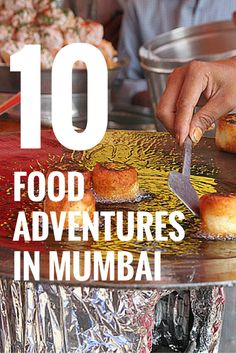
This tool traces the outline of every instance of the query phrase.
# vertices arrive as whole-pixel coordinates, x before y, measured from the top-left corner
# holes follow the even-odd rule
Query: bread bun
[[[228,114],[230,115],[223,116],[219,121],[216,132],[216,144],[218,149],[222,151],[233,153],[236,153],[236,115],[234,114]]]
[[[201,197],[200,200],[201,227],[203,232],[211,235],[224,236],[228,235],[236,237],[236,194],[224,194],[215,193],[211,194],[208,194]]]
[[[97,163],[94,168],[92,174],[92,178],[93,188],[96,195],[100,200],[118,202],[134,200],[138,194],[139,188],[138,178],[138,174],[135,168],[131,166],[122,163],[114,162],[108,163]]]
[[[50,214],[51,210],[52,211],[56,212],[57,218],[58,222],[60,217],[62,211],[63,211],[67,212],[65,221],[64,226],[65,230],[69,228],[69,220],[68,213],[69,211],[73,211],[88,212],[89,216],[92,221],[94,217],[95,207],[95,198],[92,192],[90,191],[86,191],[82,200],[78,201],[69,201],[68,198],[68,194],[66,194],[62,201],[57,202],[53,201],[52,201],[46,196],[44,200],[44,211],[49,217],[49,222],[51,221]],[[75,217],[75,222],[79,228],[83,226],[83,218],[82,214],[80,215]]]

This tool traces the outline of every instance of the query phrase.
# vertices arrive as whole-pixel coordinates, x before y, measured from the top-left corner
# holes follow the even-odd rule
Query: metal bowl
[[[140,55],[141,65],[144,70],[148,83],[154,108],[165,88],[168,76],[174,69],[192,61],[194,59],[208,61],[213,61],[231,57],[236,54],[236,26],[230,21],[221,21],[202,25],[195,26],[187,28],[179,28],[157,36],[154,40],[146,44],[140,48]]]
[[[218,60],[224,58],[230,57],[236,54],[236,26],[230,21],[221,21],[202,25],[195,26],[187,28],[178,28],[163,34],[159,35],[152,41],[140,48],[141,65],[145,67],[151,67],[157,71],[170,73],[174,68],[184,64],[194,59],[210,61]]]
[[[86,126],[87,118],[87,70],[82,70],[74,69],[72,75],[72,121],[75,126],[82,128]],[[41,70],[41,120],[43,126],[51,126],[51,70]],[[6,100],[8,96],[20,91],[20,73],[10,72],[10,68],[7,66],[0,66],[0,93]],[[110,95],[110,91],[112,84],[116,77],[120,68],[126,65],[126,61],[121,61],[116,63],[116,65],[108,70],[109,105],[109,111],[111,110]],[[18,106],[11,112],[17,120],[20,114]]]
[[[0,66],[0,92],[9,93],[15,93],[20,91],[20,73],[16,72],[10,72],[9,66]],[[74,69],[72,75],[72,90],[73,94],[87,93],[87,69]],[[41,94],[51,94],[51,69],[46,69],[41,71]],[[119,61],[114,67],[109,69],[108,80],[108,85],[110,88],[120,68],[127,63],[124,61]]]

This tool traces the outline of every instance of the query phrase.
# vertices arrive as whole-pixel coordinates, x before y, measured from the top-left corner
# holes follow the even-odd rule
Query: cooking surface
[[[41,278],[46,281],[48,277],[48,251],[56,249],[59,253],[63,250],[77,251],[92,250],[111,250],[115,251],[126,250],[131,251],[137,261],[140,250],[148,250],[151,260],[154,250],[160,249],[162,253],[162,278],[160,282],[136,282],[122,283],[94,282],[91,278],[85,285],[111,286],[116,287],[140,287],[144,288],[157,287],[177,287],[220,283],[229,284],[236,280],[236,241],[212,241],[194,238],[199,230],[199,222],[178,200],[169,190],[167,184],[168,173],[172,170],[181,170],[182,164],[182,151],[177,149],[174,141],[168,134],[159,133],[120,131],[108,132],[101,144],[91,150],[84,153],[67,151],[56,143],[51,132],[43,132],[43,149],[39,151],[23,151],[18,149],[19,141],[17,135],[11,134],[0,135],[1,145],[0,159],[1,171],[0,205],[1,215],[1,240],[0,271],[2,276],[11,277],[13,270],[13,249],[34,251],[39,249],[42,253]],[[26,195],[21,205],[12,202],[12,170],[29,170],[36,169],[44,171],[57,161],[73,159],[91,169],[96,162],[115,161],[127,163],[137,168],[141,190],[153,196],[138,203],[129,203],[114,205],[98,205],[98,210],[128,211],[146,211],[150,212],[163,211],[171,212],[176,210],[184,212],[185,217],[184,226],[186,233],[185,239],[180,243],[175,243],[171,241],[160,243],[155,241],[139,243],[135,241],[129,243],[116,240],[116,228],[113,224],[113,241],[108,243],[103,241],[86,243],[73,242],[67,243],[65,234],[65,241],[59,243],[49,239],[44,243],[13,243],[11,240],[14,230],[17,212],[23,208],[30,218],[32,210],[42,209],[42,204],[28,202]],[[214,191],[236,192],[236,156],[219,152],[215,149],[214,140],[205,139],[193,150],[192,181],[199,195]],[[71,283],[79,283],[71,279]],[[124,229],[128,226],[125,221]]]

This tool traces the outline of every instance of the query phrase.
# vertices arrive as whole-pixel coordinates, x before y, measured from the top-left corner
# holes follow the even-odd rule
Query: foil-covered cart
[[[54,139],[51,130],[42,132],[42,150],[31,152],[19,149],[19,134],[6,133],[0,135],[1,194],[0,207],[1,211],[0,286],[1,309],[0,314],[0,342],[1,352],[8,353],[17,352],[115,352],[119,353],[132,352],[148,353],[164,346],[180,351],[204,353],[217,352],[219,343],[224,303],[224,295],[221,286],[235,283],[236,275],[236,241],[213,241],[195,237],[199,229],[199,223],[170,192],[167,185],[167,177],[170,170],[181,168],[181,151],[176,149],[174,141],[165,133],[134,132],[116,131],[107,133],[102,143],[90,151],[73,153],[64,149]],[[108,244],[104,242],[91,242],[89,246],[90,250],[100,249],[105,253],[107,249],[119,250],[128,249],[136,258],[141,250],[147,250],[151,259],[154,251],[158,249],[162,251],[162,264],[161,281],[114,281],[106,282],[94,280],[92,275],[87,282],[80,283],[72,278],[70,282],[48,283],[48,252],[55,249],[59,253],[63,250],[83,250],[89,244],[61,242],[57,243],[49,239],[43,243],[23,242],[13,243],[12,240],[17,212],[22,208],[30,215],[35,206],[26,199],[17,207],[13,202],[13,170],[42,170],[46,172],[48,167],[64,158],[76,160],[89,168],[93,167],[95,162],[118,161],[133,165],[138,170],[141,189],[153,196],[138,203],[113,205],[117,210],[124,211],[130,210],[154,212],[161,209],[172,211],[176,208],[184,213],[186,217],[185,223],[186,237],[182,243],[166,242],[134,242],[124,243],[117,241],[114,229],[114,239]],[[194,150],[193,158],[192,181],[199,194],[217,191],[236,191],[236,184],[232,177],[236,171],[235,157],[215,151],[214,140],[204,139]],[[40,251],[42,255],[40,282],[13,281],[13,258],[14,250]],[[98,208],[109,209],[110,205],[100,205]],[[38,204],[37,209],[42,209],[42,204]]]

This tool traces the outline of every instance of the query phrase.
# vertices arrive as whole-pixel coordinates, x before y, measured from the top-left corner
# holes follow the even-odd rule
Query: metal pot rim
[[[209,33],[213,33],[217,31],[225,32],[235,30],[235,25],[230,21],[220,21],[196,26],[188,27],[184,27],[178,28],[160,35],[156,36],[154,40],[145,44],[140,48],[139,53],[142,65],[144,65],[146,69],[153,70],[158,70],[170,72],[175,68],[181,65],[183,65],[195,59],[208,61],[212,61],[226,58],[231,56],[236,55],[236,49],[214,54],[206,55],[197,55],[193,57],[183,58],[164,58],[159,56],[155,54],[154,50],[177,40],[183,39],[187,40],[195,35],[199,35]]]

